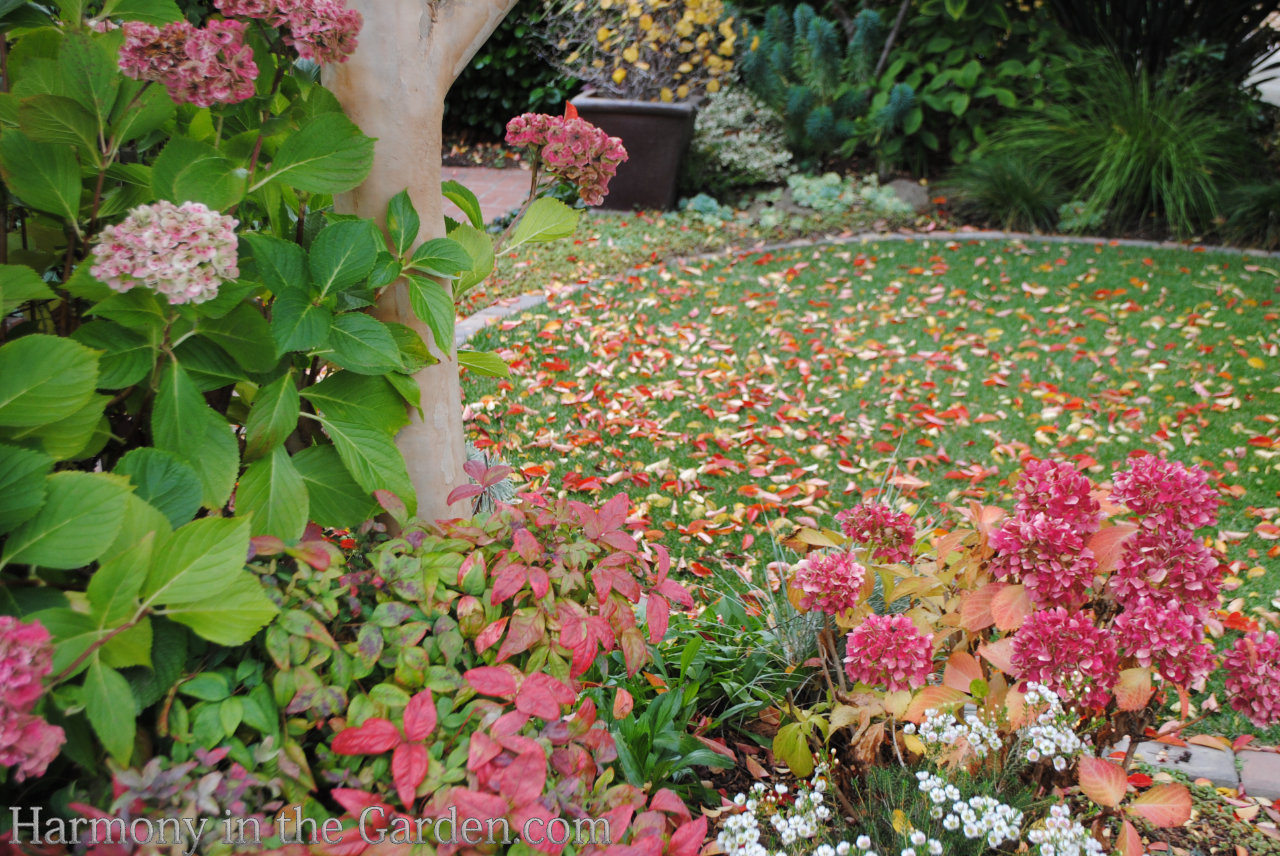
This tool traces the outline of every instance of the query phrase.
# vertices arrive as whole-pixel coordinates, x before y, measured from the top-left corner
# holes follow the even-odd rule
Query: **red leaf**
[[[1190,792],[1183,784],[1161,784],[1153,787],[1130,802],[1128,809],[1131,813],[1139,815],[1152,825],[1161,828],[1170,828],[1180,826],[1190,820],[1192,804]]]
[[[1116,849],[1117,856],[1143,856],[1144,849],[1141,837],[1134,826],[1126,819],[1123,823],[1121,834]]]
[[[984,679],[981,665],[970,653],[958,651],[951,654],[944,669],[943,686],[968,694],[974,681]]]
[[[548,594],[550,587],[550,580],[546,571],[540,568],[530,567],[527,573],[529,586],[535,597],[540,599],[544,597]]]
[[[449,804],[456,806],[459,822],[473,818],[480,821],[482,826],[488,821],[503,818],[507,815],[508,808],[506,800],[495,794],[483,793],[456,786],[449,795]]]
[[[508,632],[497,654],[497,661],[502,662],[513,656],[524,652],[545,638],[545,619],[540,611],[524,611],[513,616],[508,625]]]
[[[424,689],[412,697],[404,712],[404,730],[407,740],[418,741],[424,740],[435,730],[437,723],[437,711],[430,689]]]
[[[697,856],[698,853],[707,834],[707,820],[706,816],[701,816],[696,820],[683,824],[672,834],[667,852],[672,856]]]
[[[1255,735],[1247,734],[1238,736],[1233,742],[1232,747],[1234,751],[1239,751],[1255,739]]]
[[[665,597],[651,593],[647,600],[646,617],[649,629],[649,642],[655,645],[661,642],[667,631],[669,616],[669,605]]]
[[[690,821],[692,816],[684,801],[674,792],[666,788],[662,788],[652,798],[649,805],[650,809],[661,811],[674,816],[685,822]]]
[[[390,807],[385,805],[379,796],[370,792],[356,789],[342,788],[335,788],[330,792],[334,799],[353,817],[357,817],[366,809],[373,806],[380,806],[385,808],[384,817],[378,819],[389,822]],[[371,823],[376,822],[371,819],[379,816],[373,812],[370,816]]]
[[[622,632],[620,640],[624,655],[624,659],[628,676],[634,676],[639,669],[649,660],[650,655],[649,650],[639,630],[634,627],[628,627]]]
[[[505,567],[496,575],[491,593],[490,601],[492,605],[499,605],[514,596],[523,588],[527,578],[527,567],[520,564],[513,564]]]
[[[464,499],[474,497],[483,493],[483,488],[475,484],[463,484],[453,489],[448,496],[446,500],[447,506]]]
[[[401,742],[400,730],[388,720],[374,717],[367,720],[358,728],[347,728],[334,737],[331,748],[338,755],[379,754],[390,750]]]
[[[396,494],[384,489],[378,489],[373,492],[373,496],[381,508],[396,520],[402,522],[406,520],[408,516],[405,504]]]
[[[565,110],[564,119],[574,119],[579,117],[578,111],[575,105],[567,101],[565,104]]]
[[[250,538],[251,551],[252,555],[248,558],[252,559],[255,556],[267,556],[276,555],[285,551],[285,546],[282,540],[278,537],[266,535],[261,535]]]
[[[394,784],[402,804],[412,811],[417,789],[425,778],[428,770],[429,758],[426,747],[418,743],[403,743],[397,746],[393,754],[391,766]]]
[[[559,718],[562,706],[569,705],[577,698],[573,690],[551,676],[539,672],[528,676],[516,695],[516,710],[547,720],[553,720]]]
[[[990,609],[998,629],[1006,632],[1016,630],[1021,627],[1025,620],[1035,609],[1025,585],[1007,585],[995,594],[991,602]]]
[[[1006,583],[992,582],[966,595],[961,604],[961,627],[972,632],[978,632],[992,625],[995,621],[992,611],[992,602],[997,593],[1005,587]]]
[[[1138,788],[1143,788],[1150,787],[1153,783],[1153,779],[1146,774],[1134,772],[1128,776],[1128,783]]]
[[[1111,808],[1117,807],[1123,798],[1127,788],[1127,777],[1123,768],[1115,763],[1090,756],[1082,756],[1078,763],[1078,778],[1082,791],[1092,800],[1100,806]]]
[[[520,808],[540,798],[546,782],[546,758],[539,752],[530,751],[519,755],[498,777],[498,791],[510,801],[513,807]]]
[[[528,563],[532,563],[543,554],[543,549],[534,536],[526,529],[519,529],[514,533],[513,546],[516,552]]]
[[[497,643],[502,636],[510,619],[506,617],[502,617],[482,630],[477,636],[474,642],[476,653],[482,653]]]
[[[634,707],[634,699],[626,689],[619,687],[616,692],[612,710],[614,720],[623,719],[631,712]]]
[[[1114,692],[1119,709],[1123,711],[1136,711],[1144,708],[1154,692],[1152,685],[1152,676],[1150,668],[1134,668],[1121,670]]]
[[[942,710],[971,700],[966,691],[958,691],[953,688],[945,686],[927,686],[918,691],[911,701],[908,707],[903,719],[917,724],[923,722],[926,712],[931,709]]]
[[[997,641],[981,646],[977,653],[1001,671],[1011,675],[1015,674],[1012,662],[1012,655],[1013,637],[1005,637]]]
[[[467,771],[475,773],[503,752],[502,746],[488,735],[481,731],[472,732],[470,740],[467,767]]]
[[[486,666],[468,670],[463,676],[465,681],[478,692],[487,695],[505,698],[513,696],[516,692],[517,688],[516,680],[509,671],[497,666]]]

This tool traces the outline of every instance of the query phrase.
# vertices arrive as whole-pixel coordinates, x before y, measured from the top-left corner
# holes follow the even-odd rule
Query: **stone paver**
[[[1208,779],[1218,786],[1237,788],[1239,783],[1233,752],[1191,744],[1184,747],[1178,747],[1152,741],[1144,741],[1139,744],[1135,757],[1157,769],[1175,771],[1192,779]],[[1129,740],[1125,738],[1115,745],[1115,751],[1125,751]]]
[[[1241,751],[1236,755],[1242,763],[1240,775],[1242,785],[1248,796],[1261,797],[1274,800],[1280,799],[1280,754],[1271,752],[1251,751]]]
[[[479,200],[482,214],[486,221],[490,221],[519,207],[527,197],[531,176],[528,170],[514,167],[503,169],[480,167],[442,167],[442,180],[456,180],[474,192]],[[444,214],[457,220],[465,219],[457,207],[445,199]]]

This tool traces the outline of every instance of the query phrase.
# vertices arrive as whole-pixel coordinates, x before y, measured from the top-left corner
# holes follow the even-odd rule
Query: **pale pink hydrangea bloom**
[[[359,34],[363,21],[359,12],[347,8],[341,0],[215,0],[215,5],[224,15],[245,17],[264,20],[271,25],[284,30],[284,42],[295,49],[300,57],[320,63],[343,63],[357,48]]]
[[[1126,540],[1110,582],[1110,587],[1117,601],[1128,609],[1150,600],[1162,603],[1172,601],[1178,603],[1183,610],[1196,613],[1202,618],[1217,605],[1222,576],[1218,562],[1209,549],[1187,529],[1141,529]]]
[[[616,173],[618,164],[627,160],[628,156],[620,139],[608,136],[603,130],[578,117],[556,117],[544,114],[525,113],[512,119],[507,125],[506,142],[512,146],[537,148],[542,161],[549,172],[575,185],[582,200],[589,205],[600,205],[608,191],[608,183]]]
[[[1280,721],[1280,637],[1272,630],[1261,636],[1253,635],[1240,638],[1224,656],[1222,662],[1227,674],[1225,688],[1233,708],[1259,727],[1267,727]]]
[[[801,591],[801,609],[816,610],[835,615],[857,605],[865,578],[866,569],[847,551],[813,556],[796,564],[794,571],[795,584]]]
[[[123,25],[125,39],[119,55],[119,66],[125,75],[135,79],[159,82],[165,86],[174,101],[205,107],[218,103],[237,103],[252,97],[258,72],[251,48],[243,43],[244,22],[212,20],[204,29],[198,29],[185,21],[168,24],[162,29],[142,22],[132,21]]]
[[[18,782],[43,775],[48,765],[56,756],[65,739],[62,729],[51,725],[30,712],[43,692],[42,679],[51,671],[52,651],[48,631],[37,622],[24,623],[10,616],[0,616],[0,766],[16,768],[15,777]]]
[[[1119,647],[1126,653],[1135,657],[1143,667],[1153,667],[1166,680],[1185,687],[1197,684],[1209,675],[1214,666],[1213,648],[1204,641],[1204,627],[1201,619],[1172,605],[1158,605],[1152,602],[1145,602],[1135,608],[1127,609],[1116,618],[1113,629]]]
[[[1041,512],[1051,519],[1063,521],[1079,536],[1084,537],[1098,530],[1101,518],[1100,503],[1091,495],[1092,483],[1070,463],[1045,460],[1032,460],[1026,463],[1016,489],[1017,497],[1016,511],[1030,516]]]
[[[1007,577],[1024,584],[1033,603],[1042,607],[1062,606],[1077,607],[1086,603],[1088,589],[1092,586],[1098,565],[1095,556],[1084,544],[1082,538],[1069,522],[1052,518],[1043,513],[1027,514],[1024,510],[1020,512],[991,535],[991,545],[997,552],[990,565],[996,577]]]
[[[171,304],[202,303],[215,297],[221,282],[238,278],[236,220],[213,211],[201,203],[184,202],[180,207],[166,201],[136,207],[122,223],[102,229],[90,273],[117,291],[124,292],[141,285],[166,295]]]
[[[1186,467],[1182,462],[1146,455],[1134,459],[1130,470],[1116,474],[1113,480],[1112,501],[1125,506],[1135,514],[1145,517],[1142,525],[1147,528],[1180,528],[1193,530],[1216,522],[1219,500],[1215,491],[1208,483],[1209,475],[1198,467]]]
[[[926,684],[932,669],[932,634],[922,635],[908,616],[899,614],[890,616],[871,615],[858,627],[848,634],[846,641],[845,671],[850,680],[895,691],[917,688]]]
[[[1102,708],[1109,702],[1111,690],[1118,678],[1119,657],[1114,636],[1094,625],[1094,615],[1086,612],[1072,612],[1059,607],[1033,613],[1013,637],[1012,666],[1023,681],[1034,681],[1048,686],[1065,700],[1077,699],[1087,707]]]
[[[916,534],[909,515],[904,512],[894,512],[889,506],[882,504],[865,503],[855,507],[843,510],[835,516],[845,535],[857,543],[869,546],[872,550],[872,557],[880,561],[910,563]]]

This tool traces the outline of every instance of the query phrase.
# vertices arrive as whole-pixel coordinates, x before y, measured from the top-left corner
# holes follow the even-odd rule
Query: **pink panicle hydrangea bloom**
[[[1079,536],[1084,537],[1098,530],[1101,518],[1100,503],[1091,496],[1092,483],[1070,463],[1045,460],[1032,460],[1027,463],[1017,486],[1017,498],[1016,511],[1030,516],[1041,512],[1051,519],[1064,522]]]
[[[122,223],[102,229],[90,273],[117,291],[124,292],[140,285],[152,288],[168,297],[171,304],[200,303],[214,298],[222,281],[238,278],[236,220],[213,211],[201,203],[184,202],[180,207],[166,201],[136,207]]]
[[[1126,540],[1110,581],[1110,587],[1117,601],[1126,608],[1133,608],[1148,600],[1160,603],[1175,602],[1185,611],[1193,612],[1202,618],[1217,605],[1222,575],[1218,562],[1209,549],[1186,529],[1152,530],[1144,529],[1134,533]]]
[[[119,66],[125,75],[135,79],[159,82],[165,86],[174,101],[205,107],[218,103],[231,104],[246,100],[254,95],[258,69],[254,61],[252,48],[243,43],[244,22],[212,20],[204,29],[198,29],[184,21],[166,25],[162,30],[145,23],[133,21],[124,24],[124,43],[120,51]]]
[[[871,547],[873,557],[879,561],[911,563],[916,532],[909,515],[904,512],[894,512],[888,505],[866,503],[852,508],[843,510],[836,515],[836,520],[840,522],[843,533],[857,543]]]
[[[284,42],[298,52],[299,57],[322,64],[345,62],[358,46],[358,36],[364,21],[359,12],[347,8],[342,0],[215,0],[215,5],[224,15],[259,19],[284,30]]]
[[[1017,515],[992,534],[991,545],[997,552],[990,565],[997,577],[1007,577],[1024,584],[1034,604],[1041,607],[1063,606],[1078,607],[1087,600],[1087,591],[1092,586],[1098,565],[1092,551],[1083,545],[1083,540],[1068,522],[1052,518],[1043,513],[1028,514],[1020,510]]]
[[[1038,682],[1048,686],[1065,699],[1076,698],[1087,707],[1100,708],[1108,704],[1112,688],[1118,679],[1119,657],[1114,636],[1095,626],[1093,614],[1083,612],[1071,612],[1058,607],[1033,613],[1013,637],[1012,663],[1021,680]]]
[[[1213,648],[1203,641],[1205,627],[1199,618],[1174,606],[1161,606],[1151,602],[1145,602],[1135,608],[1126,610],[1117,617],[1112,629],[1121,650],[1137,659],[1140,665],[1154,668],[1166,680],[1185,687],[1198,683],[1208,676],[1214,667]]]
[[[620,139],[608,136],[603,130],[576,116],[558,117],[542,114],[525,113],[512,119],[507,126],[506,141],[511,146],[537,148],[543,164],[549,172],[576,186],[581,199],[588,205],[599,205],[607,194],[609,182],[616,173],[617,166],[629,158]]]
[[[873,686],[884,686],[890,691],[912,689],[925,685],[932,670],[932,634],[922,635],[907,615],[889,616],[871,615],[858,627],[848,634],[846,644],[845,671],[851,680]]]
[[[848,551],[818,555],[801,561],[795,567],[795,584],[803,593],[801,597],[801,607],[806,610],[816,610],[835,615],[857,605],[865,578],[866,570]]]
[[[1208,483],[1209,475],[1198,467],[1186,467],[1183,463],[1148,455],[1134,459],[1130,469],[1114,475],[1111,501],[1125,506],[1133,513],[1145,518],[1142,525],[1147,528],[1180,528],[1193,530],[1216,522],[1219,500],[1215,491]]]
[[[1259,727],[1266,727],[1280,722],[1280,638],[1273,630],[1263,635],[1242,636],[1223,657],[1222,664],[1227,673],[1225,688],[1231,700],[1231,706]]]
[[[62,729],[51,725],[30,712],[43,692],[42,680],[51,671],[52,649],[48,631],[37,622],[24,623],[10,616],[0,616],[0,767],[16,767],[15,777],[18,782],[43,774],[65,740]]]

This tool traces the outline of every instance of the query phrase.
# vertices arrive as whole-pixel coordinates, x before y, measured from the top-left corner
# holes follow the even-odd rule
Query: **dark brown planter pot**
[[[672,210],[677,202],[677,181],[681,161],[692,139],[696,114],[695,106],[687,103],[659,103],[613,99],[582,95],[571,100],[581,117],[621,140],[628,153],[628,160],[618,166],[617,173],[610,182],[608,194],[599,208],[612,210],[653,209]]]

